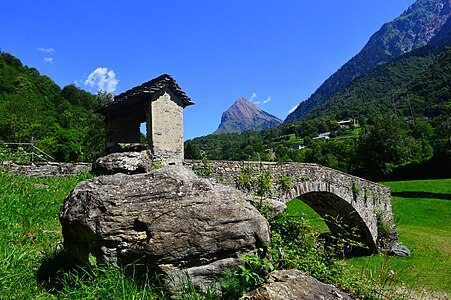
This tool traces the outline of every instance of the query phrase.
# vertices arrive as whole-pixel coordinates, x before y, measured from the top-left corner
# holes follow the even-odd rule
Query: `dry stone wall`
[[[69,163],[47,162],[20,162],[4,161],[0,161],[0,170],[4,170],[10,173],[18,175],[34,177],[60,177],[76,175],[82,173],[91,171],[92,165],[89,163]]]

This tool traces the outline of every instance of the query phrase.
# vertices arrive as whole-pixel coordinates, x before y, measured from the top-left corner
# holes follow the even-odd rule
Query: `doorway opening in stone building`
[[[144,123],[140,123],[140,143],[143,144],[147,144],[147,127],[146,122],[142,122]]]

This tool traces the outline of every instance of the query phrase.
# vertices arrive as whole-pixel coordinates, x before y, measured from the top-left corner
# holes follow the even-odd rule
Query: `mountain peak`
[[[225,134],[235,132],[239,133],[247,130],[258,131],[278,125],[282,123],[282,120],[264,111],[258,107],[252,102],[243,97],[238,98],[234,104],[222,114],[221,123],[218,128],[214,133],[217,134]]]

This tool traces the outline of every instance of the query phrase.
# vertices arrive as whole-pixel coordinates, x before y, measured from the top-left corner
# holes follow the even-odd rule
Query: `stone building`
[[[115,97],[112,103],[98,110],[98,113],[104,115],[107,128],[107,152],[113,153],[140,143],[140,124],[146,122],[147,132],[147,145],[150,150],[154,160],[166,162],[164,164],[178,164],[182,163],[184,158],[183,147],[183,110],[186,106],[194,104],[191,100],[170,75],[164,74],[158,77],[131,89]]]

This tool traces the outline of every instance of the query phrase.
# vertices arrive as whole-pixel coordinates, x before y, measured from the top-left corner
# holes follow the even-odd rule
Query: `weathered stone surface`
[[[314,278],[305,274],[298,270],[293,269],[291,270],[278,270],[271,273],[269,282],[261,287],[244,295],[240,300],[298,300],[339,299],[352,299],[350,295],[332,285],[322,283]]]
[[[56,177],[73,176],[82,173],[91,171],[91,164],[85,163],[69,163],[47,162],[20,162],[4,161],[0,161],[0,170],[3,171],[4,170],[10,173],[18,175],[33,177]]]
[[[144,151],[148,149],[148,145],[147,144],[137,143],[119,143],[115,144],[116,148],[114,150],[114,152],[139,152]]]
[[[396,256],[403,257],[410,257],[411,253],[409,249],[406,246],[402,245],[398,245],[397,247],[392,250],[391,254]]]
[[[152,160],[150,152],[147,150],[142,151],[137,151],[114,153],[109,154],[103,157],[98,158],[93,165],[92,172],[97,175],[109,175],[119,173],[130,174],[134,174],[145,173],[150,171],[152,167]]]
[[[66,199],[61,209],[60,216],[64,239],[64,245],[73,261],[79,264],[88,264],[88,254],[93,254],[99,260],[105,260],[114,264],[128,263],[139,260],[156,272],[167,272],[176,280],[182,280],[187,273],[196,285],[207,284],[220,275],[227,268],[235,268],[240,262],[239,255],[250,252],[256,248],[266,248],[269,243],[269,231],[267,222],[249,202],[244,200],[243,194],[231,187],[213,183],[206,179],[200,179],[193,172],[182,166],[170,166],[149,173],[133,175],[118,174],[98,177],[78,184]]]

